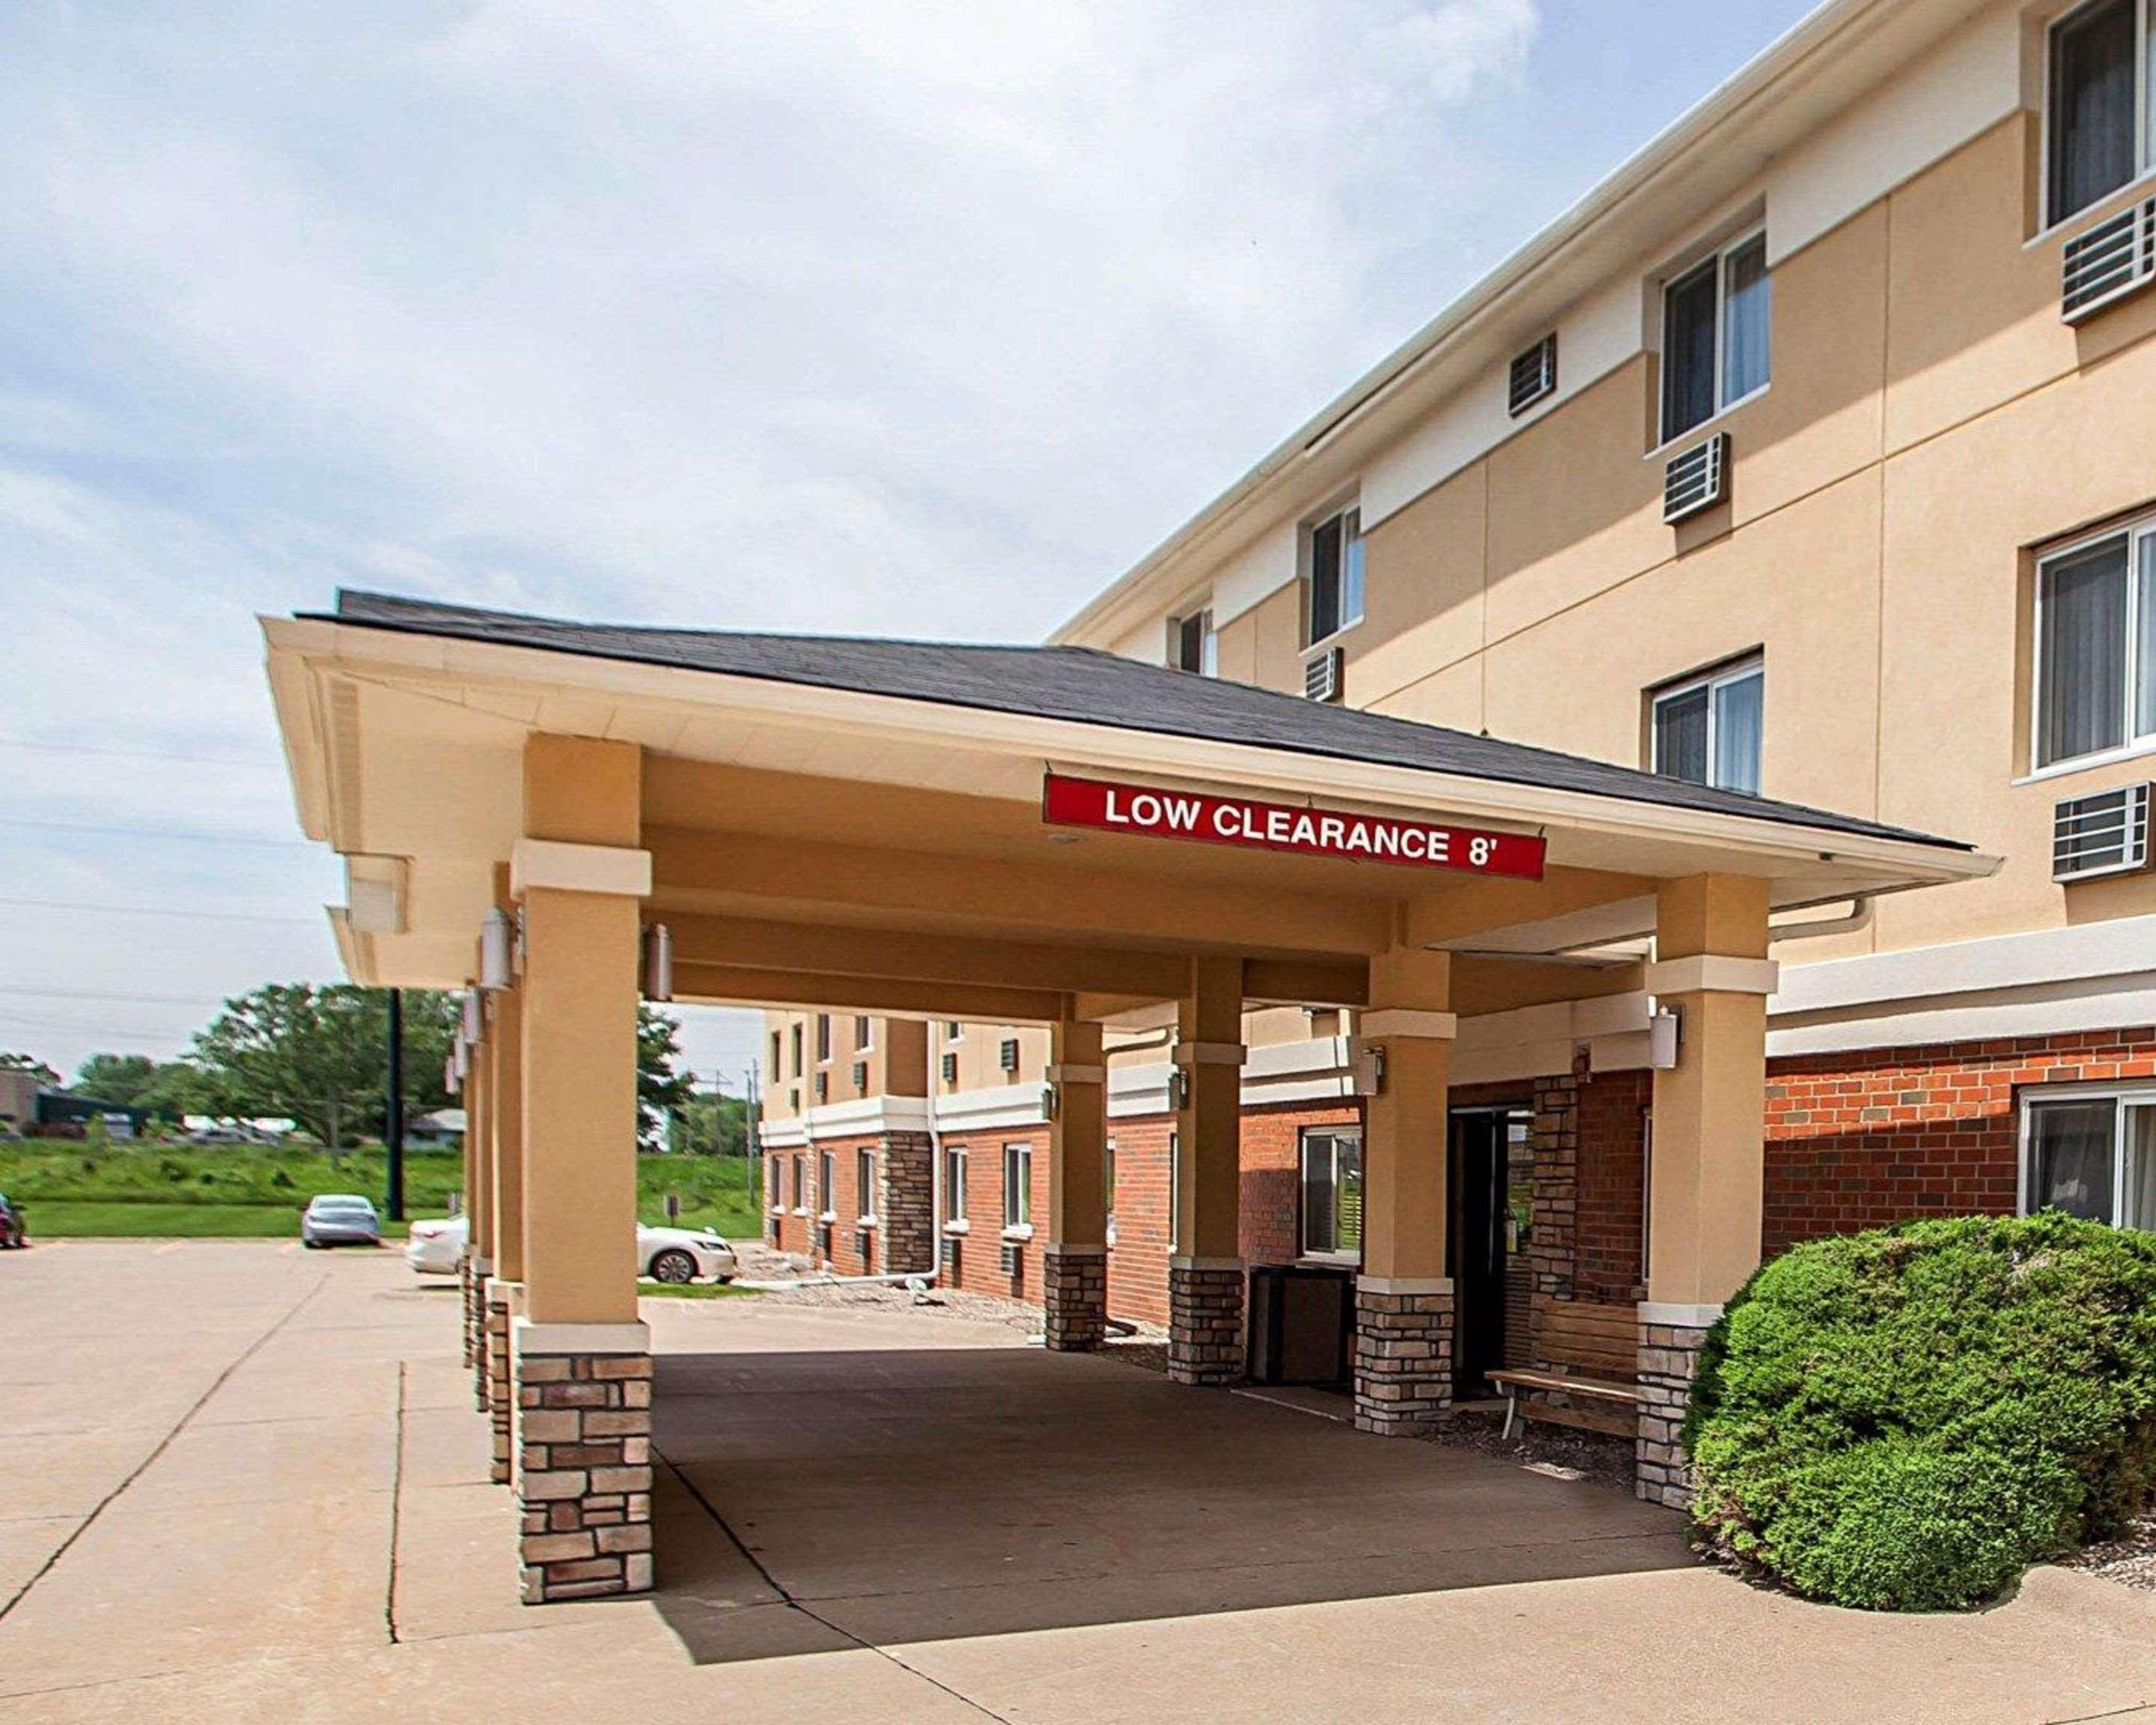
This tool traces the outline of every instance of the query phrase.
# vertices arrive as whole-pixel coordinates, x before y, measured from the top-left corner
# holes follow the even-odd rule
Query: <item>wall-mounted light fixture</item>
[[[1171,1111],[1181,1111],[1190,1106],[1190,1075],[1188,1068],[1178,1065],[1172,1068],[1168,1085],[1168,1096]]]
[[[663,1002],[673,999],[673,952],[670,931],[666,924],[651,924],[645,934],[643,992],[648,999]]]
[[[1367,1045],[1358,1040],[1351,1040],[1349,1058],[1352,1091],[1356,1096],[1368,1098],[1383,1094],[1386,1073],[1385,1051],[1382,1045]]]
[[[480,932],[480,958],[479,987],[490,991],[506,989],[512,984],[512,950],[515,935],[509,916],[499,907],[490,910],[483,919]]]
[[[461,1019],[461,1039],[467,1046],[475,1045],[480,1041],[485,1032],[480,994],[477,989],[466,990],[463,997]]]

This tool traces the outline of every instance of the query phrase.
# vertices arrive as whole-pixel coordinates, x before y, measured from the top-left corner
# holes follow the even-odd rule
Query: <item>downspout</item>
[[[1860,895],[1851,899],[1851,909],[1846,915],[1794,923],[1768,925],[1769,945],[1781,941],[1861,932],[1869,928],[1874,921],[1876,903],[1871,896]]]

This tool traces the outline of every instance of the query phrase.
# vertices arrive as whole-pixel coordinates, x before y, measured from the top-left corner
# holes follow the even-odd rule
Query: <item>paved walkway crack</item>
[[[394,1429],[395,1437],[392,1486],[390,1493],[388,1566],[384,1604],[384,1618],[389,1644],[395,1646],[400,1640],[396,1610],[401,1523],[401,1509],[406,1458],[408,1363],[401,1359],[398,1364]]]
[[[162,1455],[232,1376],[290,1322],[326,1286],[330,1274],[325,1271],[298,1300],[218,1373],[217,1376],[151,1450],[95,1506],[13,1594],[0,1604],[0,1620],[4,1620],[48,1575],[88,1530]]]
[[[1009,1719],[903,1659],[891,1651],[860,1635],[819,1613],[792,1593],[752,1551],[707,1497],[680,1466],[654,1446],[651,1455],[664,1465],[778,1598],[788,1607],[861,1650],[872,1653],[999,1725],[1013,1725]]]

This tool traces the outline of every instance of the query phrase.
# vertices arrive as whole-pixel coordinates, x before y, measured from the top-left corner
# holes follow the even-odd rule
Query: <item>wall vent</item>
[[[1557,386],[1557,336],[1553,331],[1512,361],[1509,372],[1508,411],[1513,418],[1520,415],[1537,402],[1553,393]]]
[[[2156,198],[2143,201],[2075,237],[2063,249],[2061,317],[2071,325],[2156,280]]]
[[[942,1076],[945,1084],[956,1085],[958,1076],[958,1061],[956,1053],[947,1053],[942,1056]]]
[[[1014,1073],[1019,1070],[1020,1045],[1018,1038],[1003,1039],[999,1046],[999,1063],[1002,1070],[1007,1073]]]
[[[1341,700],[1344,680],[1344,649],[1334,646],[1306,660],[1304,666],[1306,697],[1314,701],[1333,702]]]
[[[1673,524],[1720,503],[1726,499],[1729,437],[1725,431],[1671,458],[1665,469],[1664,522]]]
[[[2055,806],[2052,878],[2063,882],[2141,870],[2148,862],[2149,785],[2138,783],[2111,791],[2061,801]]]
[[[852,1067],[852,1085],[857,1092],[865,1093],[869,1086],[869,1069],[866,1062],[856,1061]]]
[[[1000,1246],[999,1260],[1000,1270],[1004,1275],[1015,1278],[1022,1273],[1022,1248],[1015,1243],[1004,1243]]]

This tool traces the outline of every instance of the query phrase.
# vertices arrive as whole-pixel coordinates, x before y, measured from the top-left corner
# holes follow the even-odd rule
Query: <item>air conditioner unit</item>
[[[2139,783],[2059,802],[2054,809],[2053,879],[2062,882],[2133,871],[2146,867],[2148,860],[2149,785]]]
[[[1665,468],[1664,521],[1671,525],[1726,501],[1729,439],[1727,432],[1718,434],[1670,459]]]
[[[1002,1040],[999,1048],[999,1062],[1001,1070],[1008,1074],[1019,1070],[1020,1044],[1017,1038]]]
[[[1553,393],[1557,385],[1557,336],[1553,331],[1511,362],[1508,382],[1508,413],[1516,418],[1537,402]]]
[[[1306,660],[1304,666],[1306,697],[1314,701],[1333,702],[1341,700],[1344,684],[1344,649],[1333,647]]]
[[[2071,325],[2156,280],[2156,199],[2147,199],[2068,240],[2062,251],[2061,317]]]

